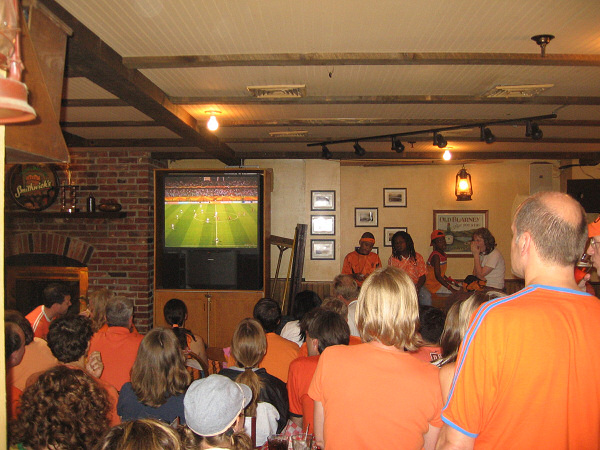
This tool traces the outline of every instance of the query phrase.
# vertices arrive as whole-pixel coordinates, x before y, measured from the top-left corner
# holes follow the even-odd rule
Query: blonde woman
[[[250,387],[253,394],[252,401],[245,411],[246,419],[245,426],[248,434],[252,436],[252,417],[256,417],[255,435],[256,445],[260,446],[266,442],[268,436],[282,431],[287,421],[289,405],[286,386],[284,382],[268,373],[265,368],[257,368],[260,362],[266,353],[267,343],[265,334],[259,322],[253,319],[247,318],[240,322],[234,333],[231,346],[232,354],[236,362],[236,366],[224,369],[219,374]]]
[[[141,419],[138,420],[126,422],[112,428],[95,446],[93,450],[186,450],[178,432],[168,424],[154,419]]]
[[[117,409],[119,415],[124,420],[147,418],[155,418],[171,423],[177,416],[184,423],[183,397],[190,383],[190,376],[185,366],[185,358],[176,337],[170,329],[162,328],[154,328],[144,338],[139,347],[136,359],[131,370],[131,382],[125,383],[120,391]]]
[[[405,272],[391,266],[371,273],[361,288],[356,311],[357,326],[364,344],[328,347],[321,355],[308,394],[315,401],[314,428],[317,444],[328,450],[378,448],[430,449],[434,447],[442,422],[440,418],[442,403],[437,367],[412,357],[407,351],[415,351],[420,344],[417,332],[418,324],[418,305],[416,289],[411,279]]]

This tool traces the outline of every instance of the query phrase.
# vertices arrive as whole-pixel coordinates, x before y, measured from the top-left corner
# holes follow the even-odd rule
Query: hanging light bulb
[[[443,154],[443,158],[445,161],[449,161],[452,157],[452,156],[449,150],[446,149]]]
[[[215,110],[208,110],[204,112],[211,115],[207,123],[207,126],[208,130],[212,131],[216,131],[219,127],[219,123],[216,117],[216,115],[221,113],[221,111]]]

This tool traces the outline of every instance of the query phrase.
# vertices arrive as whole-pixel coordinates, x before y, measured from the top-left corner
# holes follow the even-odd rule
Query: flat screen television
[[[156,280],[157,288],[170,289],[208,289],[261,290],[263,282],[263,237],[264,175],[262,171],[214,171],[156,170],[155,175],[155,194],[157,275]]]

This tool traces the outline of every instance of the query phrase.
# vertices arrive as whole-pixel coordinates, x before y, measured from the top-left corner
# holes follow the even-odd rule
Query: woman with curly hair
[[[419,305],[431,305],[432,301],[431,294],[424,286],[426,279],[427,269],[424,259],[421,254],[416,252],[413,240],[410,234],[404,231],[398,231],[392,237],[392,254],[388,261],[388,266],[396,267],[404,271],[408,274],[415,286],[417,292]]]
[[[473,275],[480,279],[486,281],[486,286],[500,290],[504,289],[505,265],[504,258],[497,248],[495,238],[487,228],[479,228],[473,232],[473,240],[471,243],[471,249],[474,259]]]
[[[21,397],[20,412],[16,420],[10,424],[10,443],[21,448],[75,450],[91,448],[109,428],[109,401],[105,390],[87,374],[82,370],[60,365],[41,374],[36,382],[27,388]]]
[[[153,328],[144,338],[139,347],[136,359],[131,370],[131,381],[123,385],[119,395],[117,410],[123,420],[129,420],[145,418],[155,418],[171,423],[177,416],[184,423],[183,398],[190,383],[190,376],[185,366],[185,358],[175,334],[168,328]]]

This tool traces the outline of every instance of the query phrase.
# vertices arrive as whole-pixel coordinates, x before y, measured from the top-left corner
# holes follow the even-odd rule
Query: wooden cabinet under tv
[[[241,320],[247,317],[252,317],[253,308],[257,301],[265,295],[262,291],[212,291],[190,290],[156,290],[154,301],[154,326],[166,326],[163,313],[164,306],[171,298],[178,298],[186,304],[188,311],[188,319],[185,326],[204,339],[208,346],[215,347],[228,347],[236,327]]]

